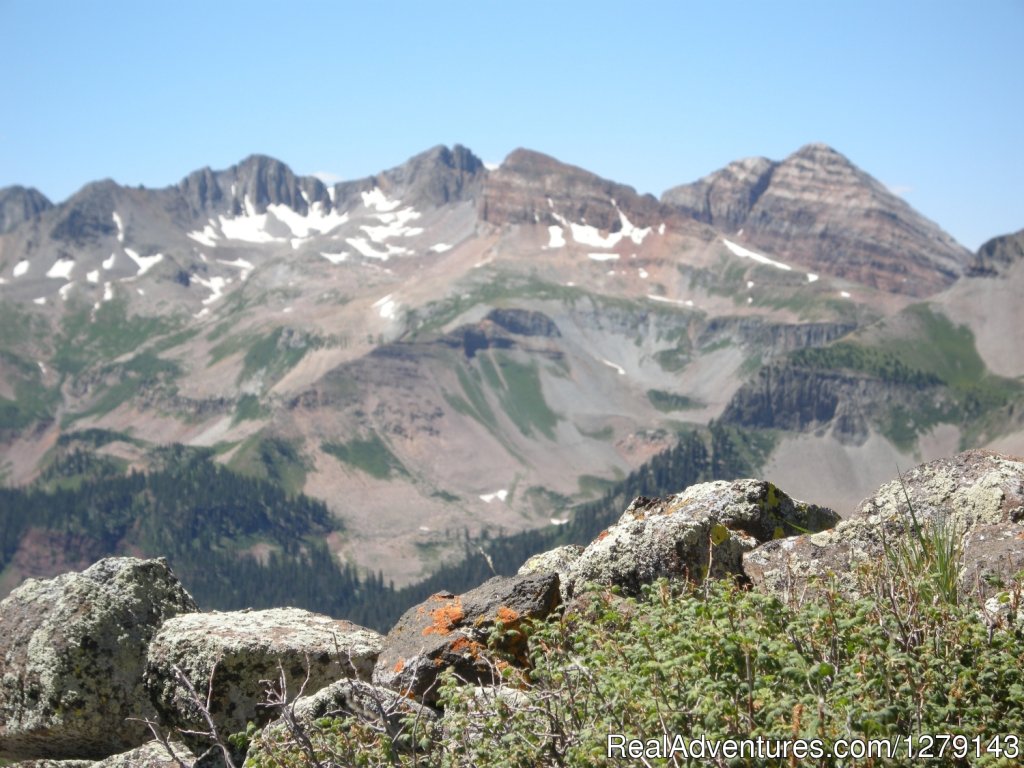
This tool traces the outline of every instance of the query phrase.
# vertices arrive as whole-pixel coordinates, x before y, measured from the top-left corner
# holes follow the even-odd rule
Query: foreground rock
[[[942,525],[962,541],[964,554],[960,583],[971,588],[985,582],[1007,581],[1024,566],[1024,461],[986,451],[973,450],[915,467],[899,479],[885,484],[861,504],[854,516],[838,525],[834,530],[767,544],[744,557],[744,569],[753,583],[788,598],[802,593],[812,579],[833,575],[843,589],[854,590],[854,573],[860,564],[885,557],[885,541],[895,546],[913,527],[912,511],[923,530]]]
[[[245,729],[247,722],[265,723],[274,715],[271,709],[259,706],[266,701],[268,683],[276,685],[283,671],[288,697],[293,699],[303,688],[307,692],[315,691],[342,677],[369,679],[381,647],[381,635],[357,625],[299,609],[286,608],[255,611],[201,613],[182,616],[165,623],[151,644],[145,679],[164,724],[181,728],[207,730],[196,701],[173,671],[178,667],[203,700],[210,694],[210,713],[222,737]]]
[[[3,644],[0,659],[0,756],[10,759],[53,758],[102,758],[142,744],[151,737],[145,725],[126,719],[156,716],[142,681],[148,645],[166,619],[197,610],[195,603],[163,561],[107,557],[81,573],[68,573],[47,581],[27,580],[0,603],[0,636]]]
[[[412,701],[397,692],[359,680],[340,680],[310,696],[304,696],[295,701],[291,713],[297,726],[308,733],[314,730],[320,718],[352,718],[367,725],[374,731],[387,733],[395,747],[403,751],[413,751],[423,738],[435,738],[440,717],[435,710]],[[247,754],[247,760],[270,759],[275,753],[275,746],[292,738],[291,725],[282,719],[268,726],[254,739]]]
[[[586,582],[619,586],[626,594],[637,594],[642,586],[662,577],[690,579],[698,583],[708,576],[742,575],[742,556],[764,542],[806,531],[818,531],[835,525],[840,516],[830,509],[794,500],[771,483],[761,480],[746,479],[732,482],[718,481],[694,485],[674,496],[659,500],[640,497],[631,504],[617,523],[600,534],[571,566],[570,576],[572,589]]]
[[[550,571],[506,578],[496,577],[459,597],[448,592],[439,592],[423,603],[407,611],[388,634],[373,673],[374,683],[414,697],[426,704],[436,704],[438,697],[437,684],[441,671],[450,668],[463,679],[474,681],[491,681],[493,670],[483,655],[490,630],[498,623],[513,630],[525,619],[545,618],[560,603],[558,575]],[[514,657],[523,652],[523,637],[513,634],[502,641],[500,650]]]
[[[153,740],[133,750],[108,757],[102,761],[92,764],[90,768],[181,768],[182,764],[186,766],[193,766],[198,756],[191,751],[187,746],[176,740],[169,740],[166,746],[158,741]]]
[[[581,545],[570,544],[561,546],[551,550],[530,557],[518,570],[518,575],[525,575],[539,573],[556,573],[559,577],[559,591],[563,603],[567,601],[569,596],[568,587],[572,566],[578,560],[584,549]]]

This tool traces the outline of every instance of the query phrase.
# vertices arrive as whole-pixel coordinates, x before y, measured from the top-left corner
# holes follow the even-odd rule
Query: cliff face
[[[956,281],[971,258],[970,252],[834,149],[822,144],[810,144],[779,163],[761,157],[738,161],[694,183],[670,189],[662,197],[662,201],[754,248],[761,249],[783,261],[791,260],[821,271],[885,290],[921,297],[934,293]]]

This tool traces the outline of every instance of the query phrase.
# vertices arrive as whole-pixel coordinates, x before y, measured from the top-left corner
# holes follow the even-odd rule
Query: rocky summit
[[[655,197],[535,151],[520,148],[491,168],[464,146],[434,147],[373,176],[329,184],[265,155],[253,155],[226,169],[199,169],[159,190],[95,181],[60,203],[20,186],[0,191],[0,488],[9,521],[0,541],[0,593],[110,555],[165,556],[200,601],[227,610],[285,602],[320,612],[365,609],[361,622],[384,628],[406,609],[397,594],[442,570],[507,548],[502,572],[512,572],[529,553],[517,535],[590,541],[636,495],[661,496],[683,485],[767,474],[798,498],[826,497],[843,517],[893,469],[972,448],[1024,451],[1024,356],[1019,335],[1022,271],[1016,235],[995,239],[973,256],[837,150],[815,143],[780,161],[749,159]],[[686,445],[683,475],[654,469],[676,461]]]
[[[1012,637],[1024,616],[1010,586],[1024,559],[1024,460],[991,452],[973,451],[917,466],[875,490],[845,522],[827,507],[795,500],[768,480],[754,479],[696,484],[662,499],[637,498],[616,524],[582,548],[563,548],[532,558],[515,577],[496,577],[461,595],[440,591],[407,612],[384,637],[346,622],[287,608],[229,613],[200,612],[163,561],[105,558],[83,572],[23,584],[0,604],[0,627],[8,641],[0,663],[0,757],[19,760],[77,760],[76,766],[236,764],[257,765],[295,749],[304,761],[333,740],[354,760],[361,740],[386,736],[391,761],[460,746],[462,737],[477,738],[490,727],[486,719],[528,716],[541,693],[544,626],[578,630],[583,622],[606,622],[610,633],[620,621],[653,652],[655,641],[643,627],[656,625],[673,585],[723,579],[745,586],[733,595],[777,618],[822,589],[833,599],[858,600],[858,578],[901,562],[893,553],[912,550],[921,534],[949,536],[956,552],[954,582],[964,601],[982,599],[978,612],[965,614],[977,638]],[[576,659],[558,670],[559,689],[569,686],[577,700],[607,672]],[[715,674],[748,617],[728,614],[729,636],[702,650],[703,675]],[[791,664],[827,631],[818,625],[781,663]],[[622,592],[641,595],[655,585],[654,600],[626,602]],[[466,710],[448,687],[470,693]],[[467,714],[475,717],[476,734],[462,732]],[[569,604],[559,598],[562,581],[571,584]],[[999,686],[987,686],[986,695],[1001,695]],[[800,675],[836,670],[831,664]],[[603,605],[602,613],[586,618],[594,605]],[[349,718],[342,731],[333,718]],[[668,664],[676,675],[680,658]]]

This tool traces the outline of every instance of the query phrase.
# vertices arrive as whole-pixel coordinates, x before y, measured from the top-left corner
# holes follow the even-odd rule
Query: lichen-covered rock
[[[192,766],[198,758],[186,745],[177,740],[169,740],[167,746],[158,741],[154,740],[134,749],[120,754],[111,756],[101,761],[92,764],[90,768],[181,768],[181,765]]]
[[[559,605],[558,574],[545,572],[511,577],[495,577],[460,597],[448,592],[436,593],[423,603],[408,610],[387,635],[373,674],[374,683],[414,697],[426,704],[436,704],[438,676],[449,667],[466,680],[491,681],[493,670],[484,654],[490,630],[499,622],[507,629],[515,629],[526,619],[545,618]],[[519,633],[511,632],[500,641],[499,649],[514,659],[523,653],[525,640]]]
[[[924,530],[939,524],[961,539],[964,547],[962,582],[970,586],[984,580],[1009,579],[1024,565],[1024,460],[973,449],[953,457],[922,464],[880,488],[862,503],[854,515],[829,531],[766,544],[744,557],[744,570],[753,583],[784,596],[800,596],[812,579],[832,575],[842,589],[855,590],[854,575],[859,564],[885,556],[885,542],[895,546],[914,526],[914,517]]]
[[[565,545],[530,557],[518,570],[518,575],[549,572],[558,574],[560,593],[563,603],[569,598],[568,585],[568,579],[572,566],[581,555],[584,548],[579,545]]]
[[[343,677],[369,679],[383,640],[378,633],[348,622],[298,609],[286,608],[255,611],[215,612],[181,616],[166,622],[151,643],[145,675],[146,683],[164,723],[183,728],[206,729],[195,701],[173,672],[177,666],[204,700],[211,685],[210,712],[222,736],[245,729],[247,722],[265,723],[273,715],[267,708],[257,706],[265,700],[268,680],[276,684],[283,668],[289,697],[297,695],[305,680],[305,693],[313,692]]]
[[[434,738],[440,717],[437,711],[417,703],[394,691],[359,680],[345,680],[335,682],[311,696],[304,696],[294,701],[292,710],[297,726],[308,731],[315,729],[317,721],[323,718],[353,718],[368,725],[374,730],[388,733],[395,747],[403,751],[414,751],[421,740]],[[291,735],[287,724],[280,719],[264,728],[253,740],[247,754],[247,761],[252,762],[268,758],[273,754],[275,745],[288,740]]]
[[[571,566],[571,590],[586,582],[619,586],[626,594],[637,594],[642,586],[661,577],[684,578],[699,582],[708,576],[742,575],[742,555],[761,543],[808,530],[817,531],[835,524],[840,518],[830,509],[794,500],[771,483],[762,480],[746,479],[732,482],[718,481],[694,485],[674,496],[659,500],[640,497],[629,506],[618,522],[599,535]]]
[[[68,573],[47,581],[27,580],[0,603],[0,756],[15,759],[48,758],[102,758],[146,742],[150,735],[145,725],[126,719],[156,716],[142,681],[148,645],[166,619],[197,610],[195,603],[163,561],[131,558],[106,558],[80,573]]]

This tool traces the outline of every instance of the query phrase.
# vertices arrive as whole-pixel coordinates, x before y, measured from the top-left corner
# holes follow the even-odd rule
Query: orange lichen
[[[463,619],[465,615],[459,598],[456,597],[445,601],[443,605],[428,612],[431,622],[421,633],[425,636],[434,634],[445,635],[452,631],[455,625]]]
[[[452,653],[468,655],[475,659],[484,648],[480,643],[463,636],[458,638],[451,644],[450,649]]]
[[[605,529],[600,532],[597,536],[597,540],[602,540],[607,537],[610,533],[608,529]]]
[[[519,616],[518,612],[510,608],[502,606],[497,609],[497,617],[500,622],[507,625],[519,620]]]
[[[400,673],[404,668],[405,664],[404,659],[399,659],[393,667],[393,671],[396,673]]]

